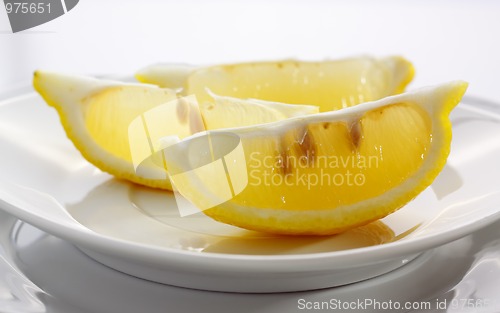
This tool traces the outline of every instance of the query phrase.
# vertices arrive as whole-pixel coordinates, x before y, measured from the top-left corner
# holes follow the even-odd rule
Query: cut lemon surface
[[[319,106],[322,111],[330,111],[355,105],[363,102],[376,100],[391,95],[402,92],[408,83],[412,80],[414,73],[413,64],[401,57],[389,57],[383,58],[360,57],[340,60],[317,62],[294,61],[290,60],[271,62],[257,62],[215,66],[196,69],[191,68],[180,71],[175,67],[171,67],[167,64],[148,67],[138,72],[136,76],[139,81],[169,87],[173,85],[178,86],[183,79],[184,95],[195,94],[200,102],[211,101],[210,95],[206,92],[207,88],[216,94],[241,98],[252,98],[294,104],[310,104]]]
[[[198,144],[204,137],[200,135],[184,139],[168,157],[168,168],[173,172],[172,181],[181,194],[215,220],[249,229],[280,234],[322,235],[334,234],[381,218],[400,208],[431,184],[446,162],[450,150],[451,134],[450,111],[460,102],[468,83],[457,81],[393,96],[337,111],[321,113],[262,125],[208,132],[209,145]],[[216,164],[222,158],[222,166],[212,168],[212,175],[205,165],[197,172],[198,164],[187,156],[192,151],[202,152],[208,145],[211,152],[204,154],[213,159],[204,162]],[[229,147],[231,136],[235,136],[234,147]],[[230,152],[237,151],[241,143],[243,153]]]
[[[164,170],[159,168],[150,168],[148,173],[138,172],[134,156],[143,156],[159,149],[157,139],[166,136],[174,136],[181,139],[206,129],[206,125],[212,129],[270,122],[282,120],[290,117],[319,112],[316,106],[305,106],[253,101],[247,102],[243,100],[212,95],[212,103],[199,108],[194,98],[179,98],[174,90],[160,88],[152,85],[136,84],[40,71],[34,74],[34,86],[47,103],[56,109],[68,137],[87,160],[102,170],[115,176],[148,186],[171,189],[170,182]],[[147,126],[147,139],[130,133],[130,125],[138,119],[144,121],[139,125],[142,130]],[[138,140],[142,142],[131,148]]]

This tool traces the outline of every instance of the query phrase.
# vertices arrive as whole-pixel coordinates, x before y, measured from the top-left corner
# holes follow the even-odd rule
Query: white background
[[[264,59],[295,58],[313,60],[363,54],[381,55],[400,54],[414,62],[417,72],[412,87],[421,86],[456,79],[463,79],[470,82],[469,94],[499,102],[500,44],[500,1],[272,1],[268,0],[246,1],[179,1],[81,0],[77,6],[62,17],[30,30],[15,34],[11,33],[5,10],[0,7],[0,92],[30,81],[32,72],[38,68],[87,74],[130,74],[145,65],[157,62],[176,62],[203,64]]]

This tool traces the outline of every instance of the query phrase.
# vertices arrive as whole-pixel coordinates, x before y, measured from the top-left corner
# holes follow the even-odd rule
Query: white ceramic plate
[[[276,237],[240,229],[215,222],[201,215],[179,218],[172,194],[141,187],[116,179],[98,170],[83,159],[65,136],[54,109],[49,108],[34,92],[0,102],[0,208],[48,232],[71,242],[96,260],[120,271],[146,279],[173,285],[208,290],[247,292],[270,292],[308,290],[347,284],[383,274],[405,264],[423,251],[457,239],[493,222],[500,217],[500,166],[500,123],[499,106],[475,99],[466,100],[453,112],[454,136],[452,151],[447,166],[431,187],[402,209],[379,222],[338,236],[303,238]]]
[[[342,311],[351,313],[386,312],[396,313],[409,311],[403,307],[405,303],[412,304],[413,313],[446,312],[450,313],[465,312],[498,313],[500,309],[500,263],[496,260],[500,259],[499,221],[463,238],[428,251],[414,261],[399,269],[372,279],[350,285],[320,290],[289,293],[262,294],[220,293],[180,288],[155,283],[120,273],[95,262],[81,253],[66,241],[56,238],[26,223],[20,221],[5,212],[0,211],[0,310],[4,313],[93,313],[97,312],[118,313],[155,313],[163,311],[181,313],[203,312],[208,313],[234,313],[236,307],[239,313],[300,313],[308,310],[299,301],[316,302],[341,303],[366,302],[365,306],[351,306],[347,309],[330,307],[331,312]],[[383,309],[387,303],[392,303],[392,310]],[[401,304],[398,310],[396,303]]]

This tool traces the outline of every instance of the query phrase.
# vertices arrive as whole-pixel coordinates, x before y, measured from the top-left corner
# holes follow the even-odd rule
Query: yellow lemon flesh
[[[167,87],[179,87],[183,86],[185,95],[195,94],[201,104],[212,99],[206,89],[220,95],[242,98],[252,98],[292,104],[311,104],[319,106],[321,111],[330,111],[355,105],[363,102],[376,100],[391,95],[402,92],[408,83],[412,80],[414,73],[413,65],[402,57],[373,58],[369,56],[339,60],[318,62],[294,61],[290,60],[271,62],[257,62],[215,66],[196,69],[184,67],[180,70],[176,67],[165,65],[153,65],[139,71],[136,76],[139,81]]]
[[[225,157],[225,175],[197,175],[191,172],[189,177],[180,175],[173,176],[172,180],[181,194],[200,208],[208,208],[203,212],[216,220],[249,229],[280,234],[293,234],[322,235],[337,233],[382,218],[401,207],[430,185],[445,164],[450,149],[451,135],[451,125],[448,116],[450,112],[459,102],[467,87],[465,82],[457,81],[385,98],[337,111],[316,114],[253,127],[236,128],[210,132],[213,144],[218,135],[233,134],[240,138],[245,157]],[[194,168],[189,159],[184,157],[171,158],[168,166],[177,173]],[[227,176],[233,197],[224,199],[226,185],[221,178]],[[197,136],[180,141],[185,145]],[[219,148],[215,143],[210,149],[216,152]],[[206,204],[217,202],[221,203],[209,208]],[[181,148],[177,156],[184,155]]]
[[[183,98],[179,98],[174,90],[159,88],[153,85],[135,84],[41,71],[37,71],[34,76],[33,85],[48,104],[56,108],[68,137],[87,160],[102,170],[115,176],[148,186],[166,189],[171,189],[170,182],[164,170],[159,168],[151,168],[156,173],[138,173],[134,164],[134,154],[153,153],[160,148],[155,140],[165,136],[175,136],[181,139],[205,129],[205,124],[214,129],[283,120],[290,117],[318,112],[318,107],[249,101],[212,95],[214,101],[199,108],[197,104],[190,103]],[[149,127],[148,132],[149,138],[140,137],[136,140],[130,133],[130,125],[138,119],[142,118],[145,124],[140,127]],[[141,140],[146,144],[147,151],[136,151],[131,145]],[[152,147],[147,146],[150,140]]]

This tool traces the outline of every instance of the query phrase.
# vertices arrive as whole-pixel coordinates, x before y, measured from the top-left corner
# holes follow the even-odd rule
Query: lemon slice
[[[146,172],[138,172],[137,158],[143,158],[161,148],[156,139],[167,136],[183,138],[206,129],[205,123],[209,128],[236,127],[244,124],[244,120],[253,124],[282,120],[290,117],[318,112],[318,107],[271,103],[246,101],[229,97],[220,97],[212,94],[212,104],[199,109],[195,98],[179,98],[173,89],[163,89],[153,85],[135,84],[41,71],[36,71],[33,82],[35,88],[46,101],[57,110],[67,136],[86,159],[99,168],[115,176],[148,186],[171,189],[170,182],[164,169],[156,167],[149,167]],[[148,138],[136,133],[148,126]],[[131,125],[137,126],[132,134]]]
[[[207,215],[219,221],[254,230],[282,234],[324,235],[337,233],[381,218],[400,208],[431,184],[444,165],[450,150],[451,134],[450,111],[460,102],[468,83],[457,81],[393,96],[337,111],[321,113],[262,125],[208,132],[209,144],[200,145],[201,135],[187,138],[171,148],[166,155],[168,167],[174,174],[171,178],[179,192]],[[187,157],[194,151],[203,156],[203,149],[211,150],[203,164],[214,164],[210,176],[207,165],[199,168],[198,160]],[[241,145],[241,149],[227,148],[232,136],[236,138],[234,147]]]
[[[320,106],[321,111],[335,110],[378,99],[401,92],[412,79],[414,74],[413,64],[401,57],[372,58],[368,56],[340,60],[317,62],[311,62],[287,60],[283,61],[244,63],[208,67],[196,69],[185,67],[180,71],[175,67],[171,67],[167,64],[150,66],[138,72],[136,76],[139,81],[168,87],[175,86],[184,86],[184,95],[195,94],[200,102],[211,101],[211,96],[206,92],[207,88],[216,94],[241,98],[252,98],[292,104],[310,104]]]

